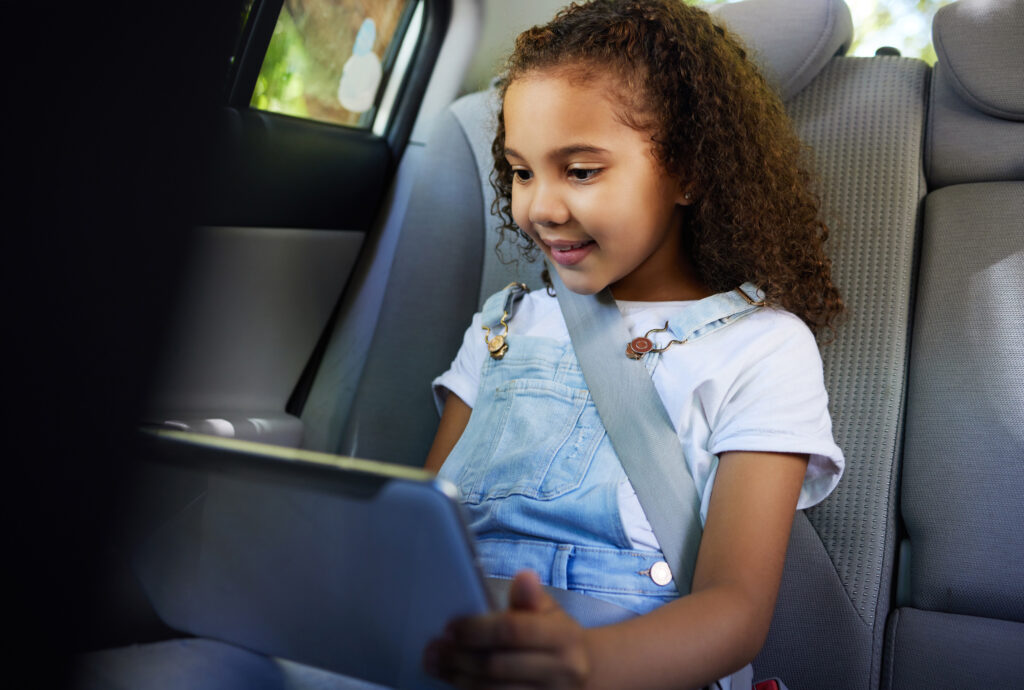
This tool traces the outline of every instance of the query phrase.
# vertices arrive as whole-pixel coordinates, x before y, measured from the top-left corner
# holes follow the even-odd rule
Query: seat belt
[[[630,359],[623,354],[623,347],[632,340],[612,295],[607,288],[594,296],[580,295],[566,288],[555,270],[548,270],[582,372],[602,422],[662,550],[680,595],[689,594],[702,532],[699,495],[687,465],[679,438],[650,376],[642,362]]]
[[[555,270],[548,270],[583,375],[602,422],[665,557],[680,595],[689,594],[703,529],[700,517],[700,498],[686,462],[682,445],[649,373],[640,361],[624,356],[623,345],[632,341],[610,290],[606,288],[595,296],[580,295],[567,289]],[[753,668],[749,664],[727,677],[732,690],[745,690],[753,685]],[[754,286],[746,284],[738,290],[750,308],[742,316],[764,305]],[[724,687],[721,680],[709,687]]]

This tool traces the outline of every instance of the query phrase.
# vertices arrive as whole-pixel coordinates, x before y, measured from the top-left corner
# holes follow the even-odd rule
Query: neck
[[[697,276],[692,264],[684,252],[680,250],[675,256],[668,254],[663,257],[653,256],[628,276],[609,286],[614,297],[619,300],[630,301],[673,301],[698,300],[713,294]]]

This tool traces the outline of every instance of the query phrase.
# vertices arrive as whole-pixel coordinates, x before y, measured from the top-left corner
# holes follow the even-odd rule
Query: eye
[[[584,182],[591,180],[601,172],[601,168],[570,168],[568,171],[568,175],[574,180]]]
[[[526,169],[516,168],[518,169],[513,169],[512,174],[514,181],[521,183],[529,181],[532,177],[532,172]]]

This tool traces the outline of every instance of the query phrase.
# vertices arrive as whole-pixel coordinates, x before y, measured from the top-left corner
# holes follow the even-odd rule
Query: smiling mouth
[[[596,245],[595,240],[586,240],[569,244],[560,243],[557,245],[547,244],[551,251],[551,258],[557,263],[563,266],[572,266],[582,261],[591,251]]]
[[[560,252],[564,253],[579,249],[591,244],[594,244],[594,240],[585,240],[572,244],[568,245],[554,246],[549,244],[553,252]]]

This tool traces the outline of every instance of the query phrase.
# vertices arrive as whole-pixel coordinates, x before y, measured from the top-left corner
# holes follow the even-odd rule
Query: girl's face
[[[513,170],[512,215],[518,226],[539,246],[569,289],[582,294],[593,294],[610,285],[616,299],[644,301],[694,299],[708,294],[693,275],[681,247],[682,206],[689,204],[684,183],[664,171],[653,155],[649,133],[632,128],[619,120],[612,94],[619,85],[609,76],[582,85],[557,72],[531,73],[514,81],[507,89],[504,104],[506,157]]]

